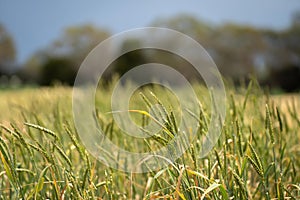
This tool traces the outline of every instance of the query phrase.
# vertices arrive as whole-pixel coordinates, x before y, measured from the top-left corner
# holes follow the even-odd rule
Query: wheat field
[[[196,139],[182,156],[166,168],[156,171],[141,174],[122,172],[106,166],[89,154],[81,142],[74,126],[72,111],[72,88],[61,86],[50,88],[33,88],[13,89],[0,91],[0,199],[300,199],[300,98],[300,94],[280,95],[270,95],[264,92],[254,80],[248,86],[236,88],[232,86],[227,86],[226,118],[222,128],[221,136],[212,151],[205,158],[198,158],[199,147]],[[134,94],[130,102],[131,109],[147,111],[147,104],[161,103],[167,114],[158,116],[165,117],[166,130],[176,135],[179,130],[175,120],[169,120],[177,116],[177,101],[171,93],[167,95],[165,89],[157,87],[141,88],[142,99],[139,93]],[[114,123],[112,116],[108,114],[112,90],[112,86],[100,86],[96,96],[96,106],[99,110],[96,117],[101,127],[110,138],[117,144],[122,143],[128,150],[139,151],[138,146],[131,144]],[[207,131],[207,122],[210,116],[209,111],[210,100],[205,97],[208,92],[201,84],[193,84],[194,88],[202,105],[201,114],[198,118],[199,124],[196,128],[199,137]],[[150,137],[148,142],[152,146],[164,145],[169,139],[161,131],[159,136]],[[142,119],[148,117],[140,113],[132,113],[132,118],[138,123],[143,124]]]

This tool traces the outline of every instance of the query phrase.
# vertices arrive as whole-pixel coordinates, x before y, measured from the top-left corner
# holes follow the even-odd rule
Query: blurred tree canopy
[[[85,25],[76,27],[70,27],[66,29],[61,37],[57,40],[53,42],[47,50],[48,55],[52,57],[67,57],[71,58],[75,62],[80,64],[82,61],[93,48],[102,41],[110,36],[109,32],[99,29],[98,29],[91,25]]]
[[[14,60],[15,62],[16,52],[15,45],[13,40],[9,33],[6,30],[4,26],[0,24],[0,75],[3,74],[8,73],[11,71],[10,66],[13,65]]]
[[[19,73],[22,79],[28,82],[41,84],[42,85],[50,85],[56,82],[60,82],[64,84],[71,85],[73,84],[76,76],[77,71],[81,63],[91,50],[98,44],[105,39],[111,35],[108,32],[100,29],[98,29],[91,25],[84,25],[82,26],[75,26],[66,28],[63,33],[61,37],[56,40],[45,49],[39,51],[30,58],[25,65],[25,66]]]
[[[165,20],[159,20],[152,25],[157,26],[171,28],[187,34],[199,42],[206,49],[217,65],[223,76],[230,78],[237,82],[251,74],[255,75],[262,84],[267,84],[271,86],[281,87],[284,91],[296,91],[300,89],[299,84],[295,84],[296,80],[300,80],[299,72],[300,66],[300,11],[293,15],[291,22],[291,26],[286,30],[278,31],[263,29],[259,29],[249,26],[233,24],[224,24],[220,26],[213,26],[187,15],[182,15]],[[279,78],[282,71],[282,75],[288,74],[289,78]]]
[[[116,61],[116,62],[112,64],[112,65],[114,69],[113,69],[117,74],[121,76],[134,67],[139,65],[144,64],[147,62],[145,56],[145,52],[143,51],[136,50],[134,51],[128,52],[128,53],[124,55],[119,57]],[[137,40],[134,39],[130,40],[124,41],[122,45],[121,46],[120,50],[125,50],[142,42],[142,41]]]
[[[299,86],[295,88],[290,85],[295,85],[295,80],[300,80],[298,69],[300,69],[300,12],[294,14],[289,28],[279,31],[260,29],[243,25],[231,24],[213,25],[200,20],[192,16],[186,15],[180,15],[166,19],[159,19],[153,22],[151,26],[163,27],[170,28],[185,33],[200,43],[206,49],[217,65],[222,74],[226,77],[230,77],[236,83],[252,74],[256,75],[261,83],[272,85],[279,87],[287,91],[294,91],[299,90]],[[61,36],[47,47],[36,52],[27,62],[24,67],[18,74],[23,81],[35,83],[43,85],[50,85],[57,81],[67,84],[72,85],[77,71],[81,63],[90,51],[99,43],[110,36],[109,32],[95,27],[91,25],[83,25],[70,27],[65,29]],[[136,50],[123,55],[113,63],[105,77],[109,79],[110,74],[116,73],[122,75],[132,68],[141,64],[153,62],[165,64],[173,67],[190,79],[202,77],[195,77],[195,72],[193,68],[187,61],[180,57],[171,53],[158,50],[148,49],[146,50]],[[0,38],[7,38],[5,45],[0,42],[0,62],[13,60],[15,52],[12,41],[7,33],[0,28]],[[125,41],[118,47],[121,50],[137,43],[144,43],[134,38],[131,40]],[[283,81],[279,76],[281,74],[289,74],[290,78]],[[2,52],[7,48],[12,50]]]

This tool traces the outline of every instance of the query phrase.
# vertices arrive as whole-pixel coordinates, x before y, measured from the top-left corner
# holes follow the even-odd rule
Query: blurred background
[[[57,84],[72,85],[81,62],[94,47],[102,41],[112,35],[129,29],[150,26],[165,27],[174,29],[184,33],[200,42],[214,60],[223,76],[231,80],[237,85],[254,75],[262,85],[270,88],[275,92],[300,92],[300,0],[263,0],[241,1],[237,0],[219,1],[215,0],[207,1],[179,1],[169,0],[159,1],[155,0],[149,1],[128,0],[124,3],[119,1],[112,1],[102,2],[94,0],[86,2],[61,1],[57,0],[49,1],[16,1],[0,0],[0,88],[15,88],[27,86],[51,86]],[[151,52],[134,51],[122,56],[112,64],[104,77],[108,80],[115,74],[121,75],[134,66],[149,62],[160,62],[178,69],[189,79],[196,79],[191,66],[184,60],[169,53],[149,50]],[[144,41],[125,41],[120,45],[120,49],[125,48],[135,42],[142,42]]]

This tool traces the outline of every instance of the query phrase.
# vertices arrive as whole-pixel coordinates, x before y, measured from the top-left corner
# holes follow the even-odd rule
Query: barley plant
[[[289,95],[272,95],[262,91],[254,79],[247,87],[236,88],[228,82],[226,86],[227,90],[227,114],[220,138],[212,151],[205,158],[199,158],[200,142],[201,137],[207,133],[210,120],[210,106],[211,102],[207,90],[203,85],[196,83],[193,86],[198,96],[200,112],[199,116],[194,115],[193,111],[188,112],[199,120],[198,126],[191,128],[197,131],[197,137],[182,156],[166,168],[156,171],[140,174],[121,172],[107,167],[89,154],[81,142],[76,131],[73,121],[71,100],[72,88],[59,86],[52,88],[2,90],[0,96],[0,199],[191,199],[300,199],[300,98],[299,94]],[[96,98],[96,110],[95,119],[108,138],[116,144],[134,152],[147,151],[155,149],[165,145],[179,132],[178,120],[180,113],[177,99],[172,92],[160,87],[152,86],[142,88],[134,93],[130,101],[130,114],[134,122],[142,126],[153,120],[163,122],[161,131],[146,140],[140,141],[132,140],[122,132],[114,122],[110,109],[110,97],[113,89],[112,85],[99,86]],[[149,107],[157,104],[161,106],[156,111],[149,114]],[[143,142],[148,149],[139,149],[139,142]]]

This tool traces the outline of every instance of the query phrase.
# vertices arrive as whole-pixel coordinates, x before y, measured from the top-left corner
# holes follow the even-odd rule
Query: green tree
[[[15,47],[14,42],[11,36],[7,31],[4,26],[0,24],[0,74],[1,72],[3,73],[11,71],[12,70],[7,68],[14,62],[16,54],[16,50]]]
[[[56,83],[54,82],[58,82],[69,85],[73,85],[76,75],[76,71],[72,65],[72,61],[71,63],[70,60],[62,58],[51,58],[47,60],[42,69],[42,77],[39,81],[39,84],[44,85],[51,85]]]
[[[184,14],[183,14],[167,19],[158,19],[151,25],[156,26],[170,28],[181,32],[186,34],[190,36],[201,43],[203,45],[205,45],[208,39],[212,34],[215,28],[204,21],[198,19],[193,16]]]
[[[187,34],[200,43],[205,48],[216,63],[223,75],[238,79],[243,76],[254,71],[253,67],[256,54],[265,50],[265,47],[262,35],[260,30],[251,27],[232,24],[227,24],[220,26],[215,26],[204,21],[202,21],[192,16],[186,15],[180,15],[164,20],[158,20],[153,24],[156,26],[160,26],[174,29]],[[185,73],[189,76],[196,74],[189,68],[185,67],[185,71],[191,71]]]
[[[61,56],[67,57],[80,64],[83,60],[92,49],[102,41],[110,36],[109,32],[97,28],[91,25],[83,25],[81,26],[74,26],[66,28],[61,37],[54,41],[46,50],[49,55],[54,57]]]
[[[121,56],[112,64],[114,68],[114,72],[115,72],[121,76],[131,69],[139,65],[147,63],[146,62],[144,52],[141,50],[136,50],[127,53]],[[137,46],[142,42],[141,41],[133,39],[131,40],[127,40],[123,42],[120,49],[126,50],[127,49],[131,49],[131,47]]]
[[[214,52],[213,58],[223,74],[223,75],[233,77],[231,78],[238,79],[251,73],[255,70],[255,57],[263,53],[267,50],[267,46],[265,44],[263,36],[261,31],[251,27],[231,24],[226,24],[215,29],[214,35],[210,38],[209,45]]]
[[[84,25],[80,26],[75,26],[66,28],[61,36],[47,47],[47,48],[40,50],[31,57],[27,62],[25,67],[22,71],[21,76],[23,75],[23,80],[39,83],[43,85],[47,85],[51,84],[55,81],[59,81],[63,83],[73,84],[77,70],[79,69],[80,65],[84,59],[93,48],[110,35],[109,32],[99,29],[98,29],[91,25]]]

